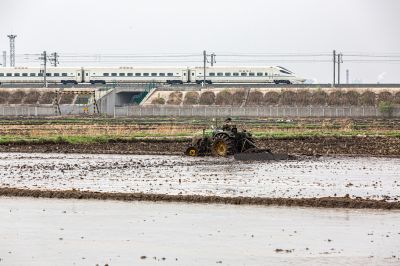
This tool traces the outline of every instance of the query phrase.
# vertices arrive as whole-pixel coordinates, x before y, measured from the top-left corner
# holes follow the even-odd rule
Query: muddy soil
[[[332,208],[376,209],[384,209],[389,210],[391,209],[400,210],[400,202],[387,202],[383,200],[352,199],[348,197],[305,198],[271,198],[249,197],[228,197],[212,196],[190,195],[176,195],[156,194],[134,193],[111,193],[70,190],[66,191],[50,190],[37,190],[27,189],[5,188],[0,188],[0,196],[13,197],[55,198],[58,199],[88,199],[107,200],[130,201],[174,202],[197,203],[214,203],[240,205],[284,206],[307,207]]]
[[[358,155],[389,156],[400,156],[400,138],[394,137],[307,137],[305,138],[271,139],[257,139],[257,145],[261,148],[270,148],[273,152],[280,153],[300,154],[309,155],[333,155],[337,154]],[[182,154],[186,147],[191,142],[188,140],[173,140],[169,139],[161,140],[145,139],[126,142],[88,144],[51,143],[31,144],[22,143],[6,144],[0,144],[0,152],[33,152],[46,153],[50,152],[55,153],[90,153],[95,154],[99,153],[110,154],[157,154],[161,155]]]
[[[309,198],[340,197],[348,195],[352,198],[361,198],[375,200],[400,201],[400,158],[352,157],[345,156],[327,157],[288,161],[250,162],[235,161],[231,158],[215,158],[211,157],[197,158],[182,156],[142,155],[73,154],[44,153],[0,153],[0,187],[40,190],[73,190],[110,193],[134,193],[176,195],[195,195],[206,196],[262,198]]]

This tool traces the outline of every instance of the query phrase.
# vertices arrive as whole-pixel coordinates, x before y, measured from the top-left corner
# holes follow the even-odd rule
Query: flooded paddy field
[[[399,265],[400,227],[400,211],[334,209],[322,209],[275,207],[241,206],[214,204],[201,204],[75,200],[16,198],[0,197],[0,265],[172,265]]]
[[[353,198],[360,197],[365,199],[384,200],[398,202],[400,198],[400,158],[352,157],[311,157],[299,160],[274,162],[239,162],[229,158],[191,158],[180,156],[142,155],[75,154],[10,153],[0,153],[0,187],[7,188],[37,189],[44,190],[75,190],[99,192],[143,193],[173,195],[193,195],[235,197],[303,198],[322,197],[343,197],[347,195]]]

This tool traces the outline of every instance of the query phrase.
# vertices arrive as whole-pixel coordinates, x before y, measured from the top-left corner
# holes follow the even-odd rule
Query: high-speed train
[[[118,83],[140,83],[153,82],[173,84],[195,83],[199,84],[205,82],[209,84],[216,83],[264,83],[287,84],[297,84],[304,83],[305,79],[297,76],[291,71],[283,67],[278,66],[258,67],[235,66],[227,67],[214,66],[214,67],[206,67],[205,76],[203,67],[55,67],[47,68],[46,73],[46,79],[48,83],[75,84],[83,83],[102,84],[117,82]],[[44,73],[42,68],[26,67],[4,67],[0,69],[0,84],[17,83],[41,83],[44,79]]]

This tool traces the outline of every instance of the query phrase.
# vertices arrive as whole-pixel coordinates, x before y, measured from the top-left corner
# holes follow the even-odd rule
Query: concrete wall
[[[156,106],[155,106],[127,106],[123,107],[116,107],[113,116],[116,117],[136,117],[155,116],[190,117],[225,117],[229,116],[252,117],[351,117],[355,118],[360,117],[383,117],[378,108],[366,106],[367,107],[287,107],[283,106],[279,107],[274,106],[266,107],[219,107],[213,106],[191,107]],[[392,117],[400,117],[400,108],[395,108]]]

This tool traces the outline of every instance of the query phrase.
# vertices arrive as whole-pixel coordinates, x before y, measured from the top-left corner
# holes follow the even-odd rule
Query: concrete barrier
[[[383,117],[387,115],[381,113],[377,107],[371,106],[354,106],[338,107],[316,106],[300,107],[278,106],[254,107],[229,107],[207,106],[178,107],[170,106],[160,106],[155,105],[151,106],[133,106],[115,107],[113,117],[135,117],[158,116],[181,117],[226,117],[230,116],[247,117],[328,117],[350,118],[369,117]],[[392,117],[400,117],[400,108],[394,108],[393,110]]]

